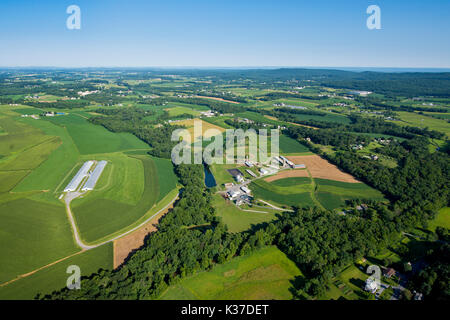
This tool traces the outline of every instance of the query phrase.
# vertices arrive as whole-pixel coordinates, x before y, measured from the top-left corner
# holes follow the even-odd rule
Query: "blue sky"
[[[298,0],[294,1],[238,0],[218,1],[178,0],[52,0],[0,0],[0,66],[55,66],[59,67],[116,66],[181,66],[194,67],[217,66],[225,67],[248,66],[286,66],[450,68],[450,0],[425,1],[421,0],[377,0],[373,1],[357,0]],[[66,25],[66,8],[73,3],[81,8],[81,30],[67,30]],[[368,30],[366,8],[373,3],[381,8],[382,30]]]

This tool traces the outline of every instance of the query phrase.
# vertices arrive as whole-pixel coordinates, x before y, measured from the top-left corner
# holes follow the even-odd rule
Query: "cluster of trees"
[[[398,148],[403,148],[403,152],[397,155],[398,166],[395,168],[388,168],[367,159],[361,157],[354,152],[346,151],[339,151],[327,158],[339,167],[386,194],[392,201],[400,201],[405,207],[418,209],[423,208],[436,209],[449,204],[449,191],[447,187],[450,176],[450,160],[446,154],[437,152],[430,154],[427,149],[427,144],[424,144],[422,139],[418,139],[412,142],[406,141],[401,144]],[[425,214],[430,210],[423,210],[423,212],[417,213],[417,217],[421,217],[423,221],[434,217]]]
[[[425,258],[428,264],[426,267],[417,274],[412,277],[408,285],[410,290],[422,293],[430,300],[443,300],[447,301],[450,300],[450,288],[449,284],[450,274],[450,245],[447,243],[441,243],[436,250],[431,250]]]
[[[259,97],[258,98],[259,100],[266,101],[270,101],[280,99],[290,99],[295,98],[313,100],[324,100],[328,98],[324,96],[321,97],[317,96],[310,96],[302,94],[295,93],[281,92],[272,92]]]
[[[331,145],[340,148],[345,149],[349,149],[351,145],[360,144],[367,144],[373,139],[366,135],[362,135],[354,134],[342,131],[337,131],[332,129],[328,129],[316,130],[311,128],[296,126],[292,126],[287,129],[287,134],[295,139],[309,138],[315,143],[325,145]]]
[[[256,121],[252,123],[249,123],[241,121],[240,122],[238,118],[232,118],[234,119],[229,119],[225,120],[225,123],[237,129],[243,129],[244,131],[246,130],[253,129],[257,130],[264,129],[268,129],[271,127],[263,126],[266,124],[259,122]]]
[[[27,105],[42,109],[52,108],[57,109],[66,109],[83,108],[89,105],[90,103],[91,102],[87,101],[81,99],[79,100],[58,100],[55,102],[45,102],[29,101],[25,102],[26,104]]]
[[[276,112],[282,112],[290,114],[300,114],[307,115],[326,116],[327,114],[327,113],[320,111],[308,109],[288,108],[277,108],[273,110]]]

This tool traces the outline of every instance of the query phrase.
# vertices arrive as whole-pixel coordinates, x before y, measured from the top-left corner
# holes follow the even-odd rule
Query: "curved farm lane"
[[[78,252],[48,264],[25,274],[20,275],[13,279],[6,282],[0,284],[0,288],[21,279],[29,276],[37,272],[47,268],[65,260],[81,253],[87,250],[93,249],[114,241],[131,233],[137,230],[146,224],[162,212],[168,209],[179,197],[179,192],[166,206],[154,214],[139,225],[113,238],[96,245],[88,245],[83,242],[80,238],[70,207],[70,203],[75,197],[71,197],[70,201],[65,200],[67,213],[72,226],[72,228],[77,245],[83,249]]]
[[[101,246],[118,239],[131,233],[137,230],[150,221],[156,216],[165,210],[175,202],[179,198],[179,193],[164,207],[147,219],[137,226],[125,232],[103,242],[95,245],[87,245],[82,241],[75,223],[72,212],[70,208],[70,202],[74,199],[80,195],[80,193],[74,192],[72,193],[68,193],[65,198],[66,208],[67,213],[72,226],[72,228],[77,245],[84,250],[89,250]]]

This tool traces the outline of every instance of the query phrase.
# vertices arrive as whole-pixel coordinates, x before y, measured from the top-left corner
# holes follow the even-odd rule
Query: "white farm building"
[[[64,190],[64,192],[71,192],[76,190],[84,178],[87,176],[90,169],[94,163],[93,161],[86,161],[77,173],[69,183]]]
[[[101,160],[103,161],[99,161],[96,166],[92,173],[90,175],[87,181],[83,187],[82,190],[83,191],[93,190],[97,182],[107,163],[107,161]]]

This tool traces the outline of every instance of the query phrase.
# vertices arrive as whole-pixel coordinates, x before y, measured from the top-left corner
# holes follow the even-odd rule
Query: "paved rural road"
[[[71,223],[76,243],[80,247],[84,250],[89,250],[101,246],[118,239],[138,229],[151,220],[156,216],[165,210],[177,200],[179,196],[179,193],[174,197],[170,203],[140,224],[137,226],[113,238],[96,245],[88,245],[83,242],[80,237],[70,206],[71,201],[81,195],[81,193],[75,192],[71,192],[66,195],[65,199],[66,209],[69,219]]]

